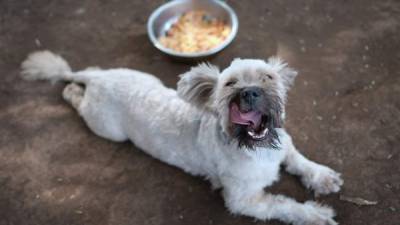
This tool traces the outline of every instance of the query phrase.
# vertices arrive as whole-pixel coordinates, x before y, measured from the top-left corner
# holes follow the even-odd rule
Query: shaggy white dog
[[[72,82],[64,88],[63,96],[79,113],[93,132],[102,137],[115,141],[124,141],[129,139],[145,152],[162,161],[182,169],[190,174],[204,176],[209,180],[214,188],[221,188],[226,205],[232,213],[250,216],[263,220],[274,219],[298,225],[327,225],[338,224],[333,220],[334,211],[330,208],[311,201],[301,203],[281,195],[272,195],[263,190],[268,186],[279,179],[279,168],[282,163],[288,172],[300,176],[305,186],[314,190],[316,194],[326,194],[338,191],[343,183],[339,174],[327,167],[308,160],[296,150],[291,138],[282,126],[285,113],[286,94],[297,73],[277,58],[272,58],[267,61],[248,59],[235,59],[230,66],[221,72],[216,67],[206,64],[201,64],[181,76],[177,90],[165,87],[159,79],[146,73],[128,69],[118,69],[102,70],[94,68],[73,72],[62,58],[48,51],[32,53],[22,65],[23,74],[26,79],[64,80]]]

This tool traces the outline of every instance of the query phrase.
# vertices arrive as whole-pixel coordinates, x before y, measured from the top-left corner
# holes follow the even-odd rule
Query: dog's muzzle
[[[240,140],[238,140],[246,145],[253,145],[256,143],[266,142],[270,144],[274,144],[277,137],[277,135],[274,129],[281,126],[279,116],[281,109],[279,101],[268,95],[265,92],[262,88],[256,87],[248,87],[241,89],[233,99],[230,104],[229,114],[231,123],[234,128],[236,135]]]
[[[258,140],[264,138],[268,132],[268,128],[265,124],[265,115],[259,109],[258,105],[262,104],[262,100],[265,96],[264,97],[264,92],[261,88],[257,87],[248,87],[243,89],[239,92],[237,100],[231,103],[230,108],[230,118],[232,123],[246,126],[247,133],[250,137]]]

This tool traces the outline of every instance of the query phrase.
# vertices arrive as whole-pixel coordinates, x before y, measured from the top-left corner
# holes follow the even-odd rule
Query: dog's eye
[[[272,75],[268,74],[267,73],[267,77],[271,80],[273,80],[273,79]]]
[[[229,81],[224,85],[227,86],[234,86],[232,85],[236,84],[237,81],[233,80]]]

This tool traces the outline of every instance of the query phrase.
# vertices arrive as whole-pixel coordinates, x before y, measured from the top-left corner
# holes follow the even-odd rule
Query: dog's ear
[[[298,73],[297,71],[296,71],[292,68],[288,66],[288,64],[284,62],[284,61],[277,57],[273,57],[268,59],[268,63],[277,71],[281,78],[286,89],[287,90],[292,86],[296,77]]]
[[[185,73],[180,76],[180,79],[177,85],[177,91],[179,96],[188,102],[193,104],[202,109],[208,109],[212,103],[211,104],[211,99],[212,95],[217,83],[219,73],[219,69],[215,66],[206,63],[202,63],[195,67],[192,67],[190,71]]]
[[[293,68],[286,66],[284,66],[286,67],[279,71],[280,74],[283,79],[286,89],[289,89],[293,84],[296,77],[298,73],[298,72],[293,69]]]

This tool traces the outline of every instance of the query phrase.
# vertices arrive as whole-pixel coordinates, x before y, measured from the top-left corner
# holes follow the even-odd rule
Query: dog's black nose
[[[263,89],[258,87],[249,87],[242,89],[240,93],[240,98],[244,100],[249,103],[250,103],[256,100],[261,97],[263,93]]]

